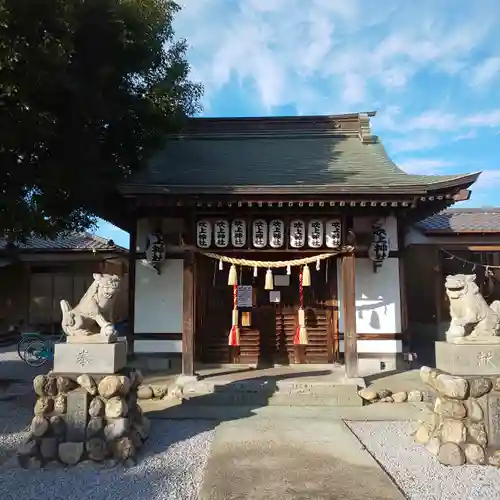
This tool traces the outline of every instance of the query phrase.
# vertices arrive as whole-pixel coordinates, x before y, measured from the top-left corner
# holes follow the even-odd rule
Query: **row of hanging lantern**
[[[269,235],[269,245],[273,248],[281,248],[284,243],[284,223],[280,220],[272,220],[269,225],[265,220],[259,219],[253,222],[253,247],[258,248],[264,248],[267,244]],[[372,227],[372,239],[368,252],[368,257],[373,261],[375,273],[389,256],[390,248],[390,241],[382,219],[379,219]],[[165,258],[166,246],[163,235],[159,232],[152,232],[147,238],[145,252],[148,263],[160,273],[162,263]],[[308,227],[308,246],[312,248],[320,248],[323,244],[325,234],[323,222],[319,220],[310,220]],[[341,225],[339,220],[331,220],[326,223],[326,247],[331,248],[339,247],[341,243]],[[231,221],[231,244],[237,248],[246,246],[246,228],[245,221],[239,219]],[[302,248],[305,243],[305,223],[300,220],[291,221],[290,230],[290,247],[295,248]],[[199,248],[208,248],[211,243],[212,226],[209,221],[202,220],[197,222],[197,243]],[[229,243],[229,222],[220,220],[215,222],[215,244],[221,248],[227,247]],[[272,273],[270,269],[266,276],[266,289],[272,290]],[[308,283],[310,279],[309,268],[304,265],[303,274],[304,283]],[[254,268],[255,277],[258,269]],[[289,266],[286,274],[290,274]]]
[[[324,246],[328,248],[338,248],[341,244],[341,223],[339,219],[333,219],[326,222],[320,219],[310,220],[307,225],[302,219],[291,220],[289,227],[289,247],[299,249],[305,247],[306,243],[309,248],[320,248]],[[247,244],[247,222],[241,218],[230,221],[226,220],[217,220],[213,222],[206,220],[197,220],[196,235],[197,248],[207,249],[214,245],[218,248],[226,248],[230,246],[234,248],[244,248]],[[257,249],[263,249],[269,246],[274,249],[284,248],[286,235],[284,220],[274,219],[269,222],[263,219],[257,219],[252,222],[251,226],[252,246]]]

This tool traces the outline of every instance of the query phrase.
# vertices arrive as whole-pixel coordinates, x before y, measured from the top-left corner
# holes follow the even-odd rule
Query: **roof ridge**
[[[334,114],[306,115],[287,115],[253,116],[242,116],[220,117],[210,117],[206,116],[202,117],[193,117],[186,120],[189,122],[217,121],[222,122],[238,121],[242,122],[246,121],[250,122],[267,121],[265,122],[280,121],[318,121],[332,119],[336,119],[359,118],[360,115],[367,115],[368,117],[372,117],[376,116],[377,111],[363,111],[361,112],[344,113]]]

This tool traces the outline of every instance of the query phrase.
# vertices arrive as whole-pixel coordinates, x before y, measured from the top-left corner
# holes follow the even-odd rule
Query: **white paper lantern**
[[[232,221],[231,226],[231,243],[233,247],[238,248],[243,248],[246,244],[246,222],[241,219],[237,219]]]
[[[314,219],[308,222],[308,246],[315,249],[323,247],[324,233],[324,228],[323,221],[316,219]]]
[[[258,219],[253,221],[252,228],[252,243],[254,248],[264,248],[267,246],[268,234],[268,226],[266,221],[262,219]]]
[[[379,220],[372,226],[372,242],[368,251],[369,258],[373,261],[375,272],[389,256],[390,248],[390,241],[386,229],[385,229],[383,220]]]
[[[155,232],[148,235],[145,251],[146,261],[151,264],[157,264],[162,262],[165,258],[166,248],[164,239],[162,234]]]
[[[326,246],[329,248],[336,248],[341,245],[342,237],[342,230],[341,221],[338,219],[334,219],[327,221],[325,230],[326,236]]]
[[[293,248],[302,248],[305,244],[305,225],[304,221],[298,219],[291,221],[290,226],[290,246]]]
[[[197,220],[196,235],[196,240],[198,248],[210,248],[212,240],[212,227],[210,222],[206,220]]]
[[[284,243],[284,221],[276,219],[270,222],[269,227],[269,245],[273,248],[281,248]]]
[[[215,245],[219,248],[224,248],[228,246],[229,242],[229,225],[228,221],[224,220],[217,220],[214,225],[214,235]]]

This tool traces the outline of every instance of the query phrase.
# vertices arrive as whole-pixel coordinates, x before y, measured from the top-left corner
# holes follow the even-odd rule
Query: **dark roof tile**
[[[29,238],[25,243],[18,243],[17,245],[20,250],[31,251],[112,251],[122,252],[127,250],[118,246],[111,240],[107,240],[101,237],[87,233],[71,233],[66,235],[62,235],[54,239],[47,239],[37,236]],[[6,249],[6,238],[0,238],[0,250]]]
[[[500,232],[500,208],[475,208],[470,209],[448,209],[425,219],[416,225],[425,232],[454,233],[481,232]]]
[[[156,186],[168,193],[178,192],[198,194],[209,193],[234,193],[271,191],[277,188],[316,192],[337,191],[364,192],[390,188],[406,190],[413,189],[418,192],[433,188],[440,189],[439,183],[461,183],[469,185],[475,181],[477,174],[467,175],[428,176],[407,174],[393,163],[376,137],[370,134],[368,118],[360,115],[348,115],[335,117],[311,117],[291,121],[287,118],[240,119],[193,119],[190,129],[184,135],[167,139],[164,150],[155,157],[147,168],[129,180],[122,188],[124,192],[140,193],[150,191],[152,186]]]

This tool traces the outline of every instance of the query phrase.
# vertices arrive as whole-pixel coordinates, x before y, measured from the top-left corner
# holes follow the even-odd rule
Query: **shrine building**
[[[477,180],[479,173],[443,176],[409,175],[392,163],[378,137],[372,133],[370,123],[373,112],[332,116],[243,118],[190,118],[181,133],[167,138],[164,149],[146,169],[119,188],[126,198],[131,227],[130,275],[129,353],[182,357],[182,374],[191,376],[196,366],[232,363],[270,365],[300,363],[344,363],[348,378],[368,372],[395,369],[405,350],[409,334],[404,270],[405,234],[414,224],[470,196],[469,187]]]

